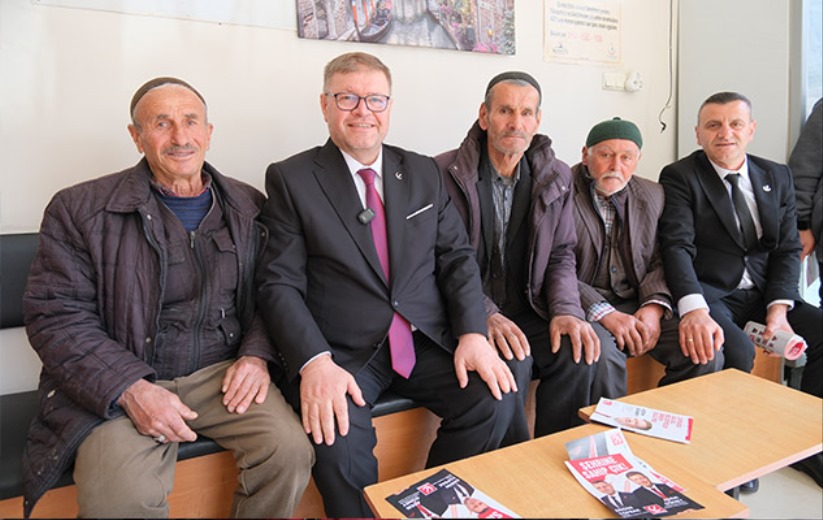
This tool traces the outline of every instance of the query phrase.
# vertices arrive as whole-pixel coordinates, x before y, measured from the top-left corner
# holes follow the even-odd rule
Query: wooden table
[[[681,444],[631,432],[625,434],[634,454],[677,483],[671,467],[676,466],[700,477],[720,490],[725,491],[819,452],[823,447],[823,400],[780,384],[733,369],[726,370],[621,398],[623,402],[694,417],[693,437],[690,444]],[[594,409],[593,405],[579,411],[582,418],[587,419]]]
[[[564,464],[568,457],[565,448],[566,442],[606,430],[606,426],[589,424],[509,447],[372,485],[365,489],[366,498],[377,517],[397,517],[401,514],[384,498],[400,491],[442,468],[446,468],[487,495],[523,517],[566,518],[612,518],[617,516],[596,498],[588,493],[574,478]],[[687,496],[704,506],[704,510],[682,513],[677,518],[740,518],[748,516],[748,508],[694,474],[679,468],[659,468],[654,460],[645,460],[656,469],[685,488]]]

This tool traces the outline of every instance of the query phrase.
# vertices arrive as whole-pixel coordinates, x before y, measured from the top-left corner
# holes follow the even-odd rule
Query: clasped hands
[[[600,324],[610,332],[615,339],[617,347],[621,350],[627,350],[632,357],[639,357],[656,346],[661,333],[660,320],[663,315],[663,308],[655,303],[641,306],[634,314],[629,314],[616,310],[609,313],[599,320]]]

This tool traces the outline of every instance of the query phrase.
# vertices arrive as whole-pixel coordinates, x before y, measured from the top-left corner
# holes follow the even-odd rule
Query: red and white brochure
[[[683,493],[684,489],[656,471],[647,464],[634,456],[620,429],[614,429],[567,443],[566,447],[572,460],[564,462],[575,478],[589,493],[622,518],[671,516],[685,511],[704,509],[701,505],[693,501]],[[593,452],[597,454],[591,457],[575,458]]]
[[[402,514],[402,518],[468,518],[491,519],[521,518],[518,515],[468,482],[446,469],[442,469],[415,483],[406,489],[385,498]]]
[[[615,400],[601,398],[590,418],[593,421],[641,434],[687,444],[691,441],[694,423],[694,417],[633,405]]]

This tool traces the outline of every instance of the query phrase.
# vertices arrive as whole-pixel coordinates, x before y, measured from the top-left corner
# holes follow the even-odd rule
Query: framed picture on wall
[[[511,55],[515,54],[514,13],[514,0],[295,0],[297,13],[297,27],[299,38],[415,46]]]

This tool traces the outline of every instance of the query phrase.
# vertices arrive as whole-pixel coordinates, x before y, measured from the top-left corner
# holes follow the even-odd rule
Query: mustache
[[[171,153],[175,153],[183,151],[189,151],[196,152],[198,148],[192,145],[173,145],[164,149],[163,152],[167,154]]]
[[[610,179],[611,178],[623,181],[623,177],[619,172],[613,171],[609,171],[599,178],[602,180]]]
[[[505,138],[508,137],[518,137],[524,139],[528,138],[527,137],[525,133],[521,131],[505,131],[502,136]]]
[[[619,172],[613,171],[609,171],[604,174],[598,178],[595,182],[595,190],[603,196],[608,197],[622,190],[626,183],[623,176]],[[609,179],[615,179],[621,182],[619,189],[605,190],[602,186],[604,182]]]

